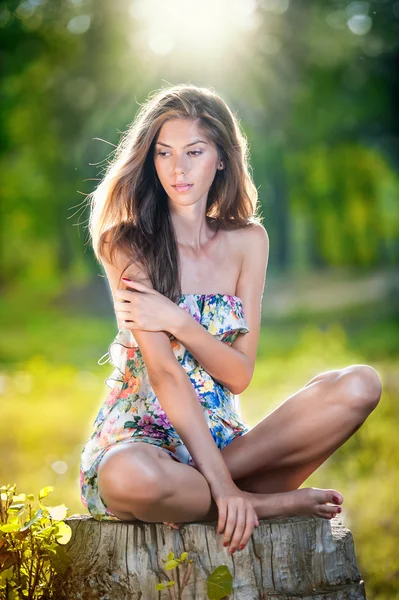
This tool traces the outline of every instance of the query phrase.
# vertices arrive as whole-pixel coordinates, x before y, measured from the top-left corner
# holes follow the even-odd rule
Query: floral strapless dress
[[[119,520],[103,502],[97,484],[98,465],[106,452],[117,443],[145,442],[155,445],[180,462],[195,467],[195,462],[161,406],[150,384],[146,367],[140,350],[130,329],[122,327],[110,345],[106,354],[99,359],[98,364],[110,362],[115,368],[105,382],[111,390],[93,422],[94,431],[82,450],[80,465],[80,478],[81,500],[92,516],[98,520]],[[174,355],[189,376],[202,407],[209,429],[218,448],[223,449],[236,437],[248,432],[250,428],[241,418],[239,397],[213,378],[178,340],[171,335],[171,343]],[[242,301],[238,296],[218,294],[183,294],[176,303],[186,310],[210,333],[231,346],[239,333],[250,332],[244,317]],[[104,357],[109,357],[102,363]]]

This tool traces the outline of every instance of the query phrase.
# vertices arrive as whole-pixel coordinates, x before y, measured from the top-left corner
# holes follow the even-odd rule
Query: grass
[[[352,530],[359,569],[365,581],[368,597],[372,600],[394,600],[399,598],[399,560],[396,553],[396,542],[399,537],[399,501],[394,491],[399,484],[399,457],[397,451],[397,424],[399,420],[399,318],[393,306],[382,303],[376,306],[358,307],[315,316],[301,312],[284,319],[263,319],[254,379],[240,398],[244,418],[252,427],[319,372],[358,363],[370,364],[378,370],[383,382],[383,395],[380,403],[358,432],[313,473],[302,486],[336,487],[345,497],[342,521]],[[101,366],[96,363],[106,351],[116,332],[115,320],[83,315],[67,315],[39,297],[30,298],[28,311],[25,299],[3,297],[0,301],[2,335],[0,345],[1,370],[0,375],[0,453],[5,457],[0,466],[0,484],[17,483],[18,492],[35,493],[47,484],[55,486],[50,504],[66,503],[70,514],[86,512],[79,499],[79,461],[81,449],[91,433],[91,425],[108,392],[104,381],[113,368],[110,364]]]

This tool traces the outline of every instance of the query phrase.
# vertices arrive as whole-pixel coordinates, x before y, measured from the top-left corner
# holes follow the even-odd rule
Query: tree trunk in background
[[[287,182],[287,176],[284,165],[282,153],[280,147],[275,149],[275,154],[269,166],[268,180],[273,191],[270,208],[270,217],[273,222],[273,228],[274,234],[271,252],[273,252],[273,260],[276,270],[280,271],[284,271],[288,268],[290,260],[290,248],[291,244],[290,233],[290,215]]]

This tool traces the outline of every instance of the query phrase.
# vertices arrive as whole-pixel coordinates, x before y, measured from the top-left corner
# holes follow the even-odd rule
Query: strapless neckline
[[[227,294],[219,293],[210,293],[206,294],[196,293],[184,293],[179,296],[178,300],[180,300],[188,296],[197,297],[221,297],[232,298],[239,301],[241,303],[243,302],[242,301],[240,297],[236,295]]]
[[[186,293],[179,296],[176,302],[178,306],[185,310],[202,326],[211,334],[215,336],[221,341],[232,344],[239,333],[249,333],[249,328],[245,319],[243,302],[239,296],[217,292],[208,294],[194,293]],[[129,352],[135,352],[138,345],[134,337],[134,331],[126,327],[121,327],[116,336],[109,346],[108,352],[96,362],[101,365],[108,361],[113,364],[115,368],[114,372],[104,382],[112,389],[112,381],[123,383],[123,375],[125,371],[125,364],[129,357]],[[170,339],[175,340],[173,351],[176,357],[182,364],[185,359],[185,368],[195,368],[195,361],[181,343],[172,335]],[[107,361],[103,359],[108,356]]]

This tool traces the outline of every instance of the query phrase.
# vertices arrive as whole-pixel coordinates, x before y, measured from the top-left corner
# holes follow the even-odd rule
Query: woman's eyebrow
[[[183,147],[188,147],[196,144],[201,143],[207,144],[207,142],[202,140],[199,140],[199,139],[192,142]],[[157,143],[156,141],[156,145],[160,145],[171,148],[172,146],[169,145],[165,143],[161,142],[158,141]]]

